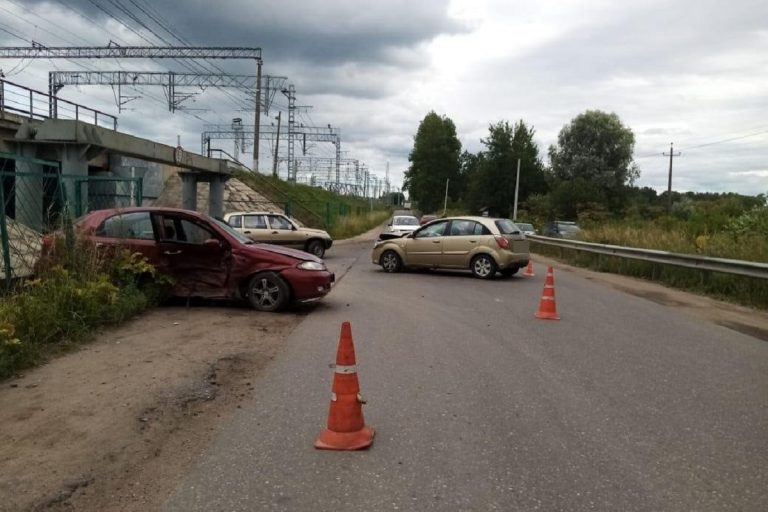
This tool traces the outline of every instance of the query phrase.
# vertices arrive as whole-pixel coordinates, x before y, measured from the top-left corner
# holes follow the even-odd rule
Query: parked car
[[[303,227],[297,222],[283,214],[266,212],[233,212],[225,215],[224,220],[237,231],[245,235],[253,241],[275,244],[303,250],[320,258],[324,256],[326,250],[332,246],[333,241],[330,235],[325,231]]]
[[[420,227],[419,221],[414,215],[394,215],[388,226],[387,232],[398,234],[404,234],[412,232]]]
[[[409,267],[457,269],[469,269],[476,277],[487,279],[493,277],[497,271],[506,276],[510,276],[529,263],[529,243],[518,227],[508,219],[480,217],[451,217],[433,221],[411,233],[397,238],[380,239],[376,242],[372,254],[372,263],[380,265],[387,272],[396,272]]]
[[[525,235],[536,235],[537,233],[535,227],[530,223],[515,221],[515,223]]]
[[[269,244],[257,244],[222,221],[191,211],[170,208],[150,207],[135,207],[94,211],[77,220],[74,231],[81,238],[92,243],[101,250],[124,248],[141,254],[160,271],[174,279],[173,295],[185,297],[247,299],[255,310],[277,311],[292,303],[317,301],[328,293],[336,276],[328,271],[322,260],[304,252]],[[43,258],[47,257],[55,244],[54,236],[44,240]]]
[[[420,225],[424,225],[432,221],[437,219],[438,217],[437,215],[427,214],[422,216],[420,219]]]
[[[581,230],[575,222],[569,221],[553,221],[548,223],[543,235],[558,238],[576,238],[578,234]]]

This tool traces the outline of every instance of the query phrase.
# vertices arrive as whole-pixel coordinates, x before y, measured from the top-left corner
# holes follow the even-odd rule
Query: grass
[[[362,215],[358,215],[342,217],[334,224],[330,231],[331,236],[335,239],[341,239],[350,238],[359,234],[364,233],[377,226],[381,225],[391,214],[387,211],[374,211],[366,213]]]
[[[321,188],[307,185],[287,182],[275,177],[255,173],[239,172],[236,177],[255,190],[266,196],[273,202],[283,207],[287,214],[296,218],[303,224],[310,227],[328,230],[332,233],[335,225],[347,217],[367,217],[372,207],[376,211],[386,211],[386,207],[376,200],[371,204],[370,200],[358,197],[341,195]]]
[[[56,257],[48,261],[36,279],[27,281],[11,294],[0,299],[0,379],[9,377],[24,369],[37,364],[52,354],[67,349],[84,340],[98,327],[122,322],[159,301],[168,282],[163,278],[140,255],[121,250],[105,258],[91,247],[81,244],[68,250],[61,244],[61,250],[55,251]]]
[[[759,262],[768,262],[768,237],[758,233],[740,233],[724,230],[708,233],[693,232],[680,227],[667,228],[653,223],[638,225],[622,223],[611,223],[585,228],[580,238],[585,241],[682,253]]]

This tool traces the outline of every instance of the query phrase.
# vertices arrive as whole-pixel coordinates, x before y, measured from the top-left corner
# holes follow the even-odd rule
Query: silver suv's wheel
[[[391,250],[386,250],[382,255],[380,261],[381,266],[385,271],[390,273],[399,272],[402,267],[402,261],[400,257],[396,252]]]
[[[483,279],[489,279],[494,276],[497,270],[497,266],[494,260],[491,256],[485,254],[481,254],[474,257],[471,262],[470,268],[474,276]]]
[[[325,251],[324,243],[320,240],[313,240],[308,243],[307,248],[307,252],[314,255],[319,258],[323,258]]]

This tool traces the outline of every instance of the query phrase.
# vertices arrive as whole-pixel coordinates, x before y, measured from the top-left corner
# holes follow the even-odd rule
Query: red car
[[[277,311],[291,303],[317,301],[328,293],[336,276],[328,271],[322,260],[305,252],[268,244],[255,243],[223,222],[193,211],[158,207],[134,207],[93,211],[78,220],[74,228],[78,235],[102,248],[121,247],[143,254],[161,272],[172,277],[175,281],[173,295],[184,297],[247,299],[254,308],[263,311]]]

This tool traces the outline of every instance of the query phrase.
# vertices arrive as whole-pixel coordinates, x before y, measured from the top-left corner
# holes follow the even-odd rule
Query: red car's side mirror
[[[212,248],[221,249],[222,245],[222,244],[218,239],[213,238],[209,239],[208,239],[203,243],[204,247],[214,249]]]

